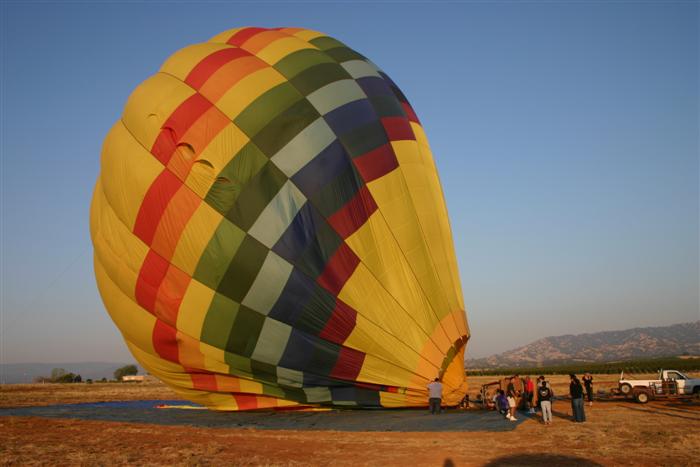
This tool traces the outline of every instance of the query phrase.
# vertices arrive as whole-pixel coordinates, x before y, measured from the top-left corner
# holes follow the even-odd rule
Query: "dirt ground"
[[[22,384],[0,385],[0,407],[22,407],[77,403],[135,400],[166,400],[181,399],[164,384],[159,381],[136,383],[50,384]]]
[[[551,426],[543,426],[537,418],[526,418],[523,414],[510,431],[370,432],[323,430],[285,430],[238,428],[210,428],[85,420],[15,416],[0,416],[0,462],[4,465],[110,465],[119,464],[160,465],[442,465],[698,465],[700,461],[700,403],[696,400],[688,402],[654,402],[644,405],[623,401],[600,401],[586,408],[587,423],[577,424],[570,421],[571,407],[567,400],[554,403],[555,418]],[[123,400],[176,399],[173,393],[159,383],[142,384],[22,385],[3,386],[0,392],[0,407],[11,407]],[[613,387],[618,375],[594,375],[597,389]],[[550,377],[556,394],[566,394],[567,377]],[[496,378],[469,378],[474,395],[479,385]],[[456,416],[469,417],[490,415],[467,411]],[[441,415],[447,421],[453,414]]]

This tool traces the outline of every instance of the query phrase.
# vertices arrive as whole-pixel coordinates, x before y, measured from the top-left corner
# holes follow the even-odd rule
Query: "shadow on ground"
[[[593,467],[603,467],[599,463],[580,457],[567,455],[540,453],[533,454],[522,454],[502,456],[487,463],[484,467],[519,466],[542,466],[546,465],[555,466],[570,466]]]
[[[626,409],[646,413],[651,413],[663,415],[676,418],[694,421],[700,421],[700,413],[686,410],[681,410],[674,407],[669,407],[659,406],[661,407],[649,406],[636,407],[630,406],[619,406]],[[686,413],[691,414],[691,416],[683,415],[676,412]]]
[[[192,404],[184,401],[152,401],[134,401],[91,403],[0,409],[0,416],[32,416],[50,418],[61,418],[169,425],[178,425],[217,428],[248,428],[278,430],[309,430],[411,432],[454,432],[487,431],[497,432],[510,431],[530,417],[520,413],[517,422],[508,421],[495,412],[475,410],[464,411],[448,410],[439,415],[430,415],[426,410],[398,409],[307,411],[216,412],[207,410],[192,410],[177,407]],[[176,407],[161,410],[155,407],[162,404]]]

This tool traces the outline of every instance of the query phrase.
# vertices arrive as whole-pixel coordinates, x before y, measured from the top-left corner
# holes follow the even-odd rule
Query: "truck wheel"
[[[627,383],[620,385],[620,389],[619,387],[621,393],[626,396],[629,396],[632,391],[632,387],[628,384]]]
[[[649,400],[649,394],[645,391],[640,391],[635,393],[635,399],[638,403],[642,404],[646,404]]]
[[[692,393],[696,398],[700,398],[700,386],[695,386],[693,389]]]

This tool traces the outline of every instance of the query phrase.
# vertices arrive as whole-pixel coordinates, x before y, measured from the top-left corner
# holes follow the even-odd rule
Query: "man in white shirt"
[[[429,406],[431,414],[439,414],[441,410],[441,402],[443,386],[439,378],[435,378],[435,380],[428,384],[427,388],[429,391]]]

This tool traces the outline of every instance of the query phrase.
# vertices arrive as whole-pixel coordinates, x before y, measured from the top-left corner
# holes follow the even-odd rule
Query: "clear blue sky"
[[[471,328],[470,356],[483,356],[546,336],[700,320],[698,289],[698,2],[564,2],[340,3],[144,3],[22,2],[2,4],[2,350],[3,363],[132,359],[100,302],[93,276],[87,211],[97,174],[102,140],[118,117],[130,92],[176,50],[236,26],[300,26],[327,32],[373,60],[391,75],[411,101],[425,127],[436,158],[448,204]]]

